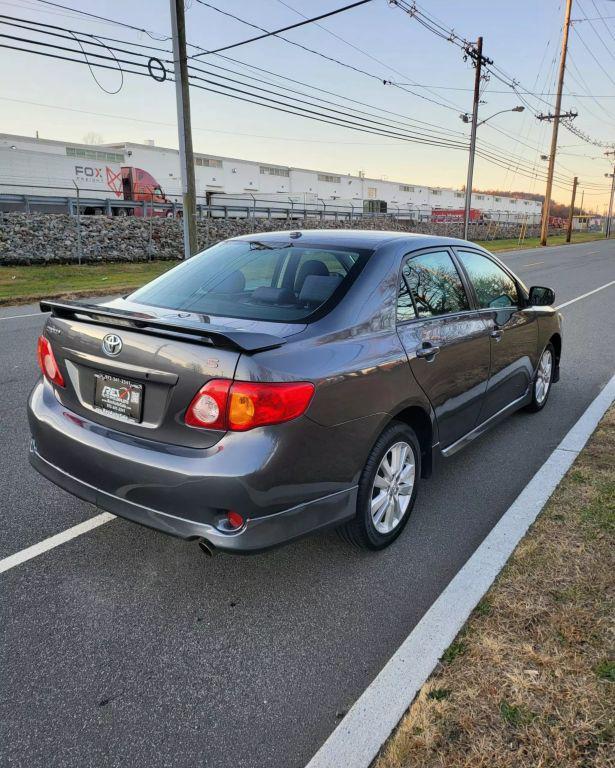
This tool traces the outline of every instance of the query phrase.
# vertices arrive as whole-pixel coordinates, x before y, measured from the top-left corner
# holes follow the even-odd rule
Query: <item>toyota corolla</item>
[[[39,472],[71,493],[117,515],[186,539],[197,539],[205,550],[258,551],[334,525],[350,542],[373,550],[385,547],[399,535],[409,519],[421,481],[433,475],[439,462],[462,448],[517,409],[542,410],[559,375],[562,335],[552,289],[538,286],[529,289],[486,249],[462,240],[389,232],[312,230],[237,237],[215,245],[124,298],[101,304],[45,301],[40,308],[51,313],[37,347],[42,376],[29,397],[30,461]]]

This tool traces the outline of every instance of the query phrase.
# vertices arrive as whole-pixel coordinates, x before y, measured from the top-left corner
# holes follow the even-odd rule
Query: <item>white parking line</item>
[[[576,302],[590,296],[615,284],[615,280],[614,280],[599,287],[568,301],[558,305],[555,309],[559,310]]]
[[[615,398],[615,375],[601,391],[466,563],[456,575],[311,760],[306,768],[338,768],[345,765],[354,768],[368,768],[415,697],[484,594],[488,590],[519,542],[536,518]]]
[[[0,561],[0,573],[7,571],[31,559],[72,539],[90,531],[114,519],[115,515],[105,512],[61,532],[27,548],[5,558]]]
[[[44,316],[51,313],[47,312],[40,312],[40,311],[36,313],[27,313],[10,316],[0,316],[0,320],[8,320],[27,317]]]
[[[529,267],[537,265],[543,264],[546,262],[542,261],[538,261],[538,262],[529,263],[521,266],[525,267]]]
[[[103,513],[91,519],[64,531],[26,549],[0,560],[0,573],[10,569],[68,541],[101,525],[115,518],[108,513]],[[560,309],[615,284],[615,280],[560,305],[555,309]]]

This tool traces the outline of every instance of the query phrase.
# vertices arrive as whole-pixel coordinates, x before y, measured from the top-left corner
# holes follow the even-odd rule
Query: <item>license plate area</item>
[[[95,373],[94,409],[98,412],[112,418],[139,424],[142,418],[142,408],[144,388],[141,384],[117,377],[102,373]]]

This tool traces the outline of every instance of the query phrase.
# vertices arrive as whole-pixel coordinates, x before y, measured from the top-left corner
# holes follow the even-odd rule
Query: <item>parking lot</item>
[[[35,766],[234,766],[299,768],[304,766],[583,411],[615,372],[615,244],[602,242],[507,253],[502,258],[528,284],[553,286],[565,320],[561,377],[546,408],[535,416],[521,412],[443,464],[438,476],[422,485],[416,508],[404,533],[391,548],[376,554],[350,549],[331,531],[255,557],[204,556],[197,546],[116,519],[2,574],[2,739],[8,764]],[[96,509],[64,493],[31,470],[27,462],[28,433],[25,402],[38,373],[34,347],[44,319],[33,306],[0,310],[1,449],[0,560],[98,514]]]

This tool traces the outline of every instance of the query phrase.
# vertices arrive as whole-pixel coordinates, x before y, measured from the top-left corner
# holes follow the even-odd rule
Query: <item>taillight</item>
[[[308,406],[314,392],[313,384],[306,382],[278,383],[258,383],[223,380],[211,380],[195,396],[186,413],[185,421],[187,425],[217,429],[229,429],[235,431],[244,431],[260,426],[277,424],[294,419],[304,413]]]
[[[301,415],[307,408],[314,392],[313,384],[304,382],[296,383],[262,383],[234,382],[230,389],[229,398],[228,423],[230,430],[243,431],[259,426],[275,424],[291,420]]]
[[[38,340],[37,351],[37,356],[40,369],[44,376],[51,382],[61,387],[65,387],[65,383],[57,363],[49,340],[45,336],[40,336]]]
[[[199,391],[192,401],[186,413],[185,423],[191,426],[202,427],[213,429],[226,429],[226,416],[228,393],[231,384],[231,380],[211,380],[203,387]]]

